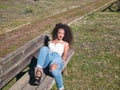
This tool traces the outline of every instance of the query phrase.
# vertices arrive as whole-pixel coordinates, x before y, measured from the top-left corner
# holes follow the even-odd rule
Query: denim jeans
[[[57,64],[57,68],[54,70],[50,70],[51,73],[55,79],[56,83],[57,83],[58,89],[65,87],[63,86],[63,82],[62,75],[60,70],[62,69],[64,64],[63,65],[63,61],[61,57],[58,53],[54,52],[51,52],[48,47],[45,46],[41,47],[38,57],[37,66],[38,67],[44,68],[48,67],[49,64],[49,67],[54,64]]]

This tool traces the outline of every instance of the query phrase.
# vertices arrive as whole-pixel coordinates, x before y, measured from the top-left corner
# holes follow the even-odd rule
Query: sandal
[[[40,83],[41,78],[42,76],[42,72],[39,70],[37,70],[35,76],[34,86],[35,85],[39,85]]]
[[[37,78],[35,78],[34,85],[37,86],[40,84],[41,77]]]

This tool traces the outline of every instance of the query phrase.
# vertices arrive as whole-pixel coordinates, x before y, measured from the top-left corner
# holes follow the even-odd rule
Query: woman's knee
[[[50,71],[54,77],[59,76],[60,72],[58,69],[58,68],[57,64],[53,64],[50,68]]]
[[[44,46],[40,48],[40,51],[45,51],[45,52],[49,50],[47,46]]]
[[[56,64],[54,64],[50,66],[50,70],[52,71],[56,69],[57,69],[58,65]]]

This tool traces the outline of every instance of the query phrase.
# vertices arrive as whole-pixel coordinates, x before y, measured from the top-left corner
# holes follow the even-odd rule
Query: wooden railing
[[[34,39],[27,43],[23,46],[19,48],[15,51],[12,53],[11,53],[5,57],[0,60],[0,88],[1,88],[5,85],[13,78],[21,71],[30,64],[31,61],[33,57],[34,56],[38,53],[39,49],[44,43],[44,39],[47,34],[48,36],[48,32],[44,32],[44,33]]]
[[[107,5],[108,6],[101,11],[103,11],[110,10],[108,11],[115,12],[119,12],[120,10],[120,0],[113,0]]]
[[[3,57],[0,61],[0,89],[4,86],[19,73],[25,69],[27,67],[29,67],[29,69],[14,85],[8,90],[50,90],[54,84],[55,82],[54,78],[50,75],[49,74],[47,69],[44,70],[44,73],[41,80],[41,84],[39,86],[35,86],[33,85],[34,73],[37,60],[39,50],[43,45],[47,45],[46,42],[48,41],[48,37],[50,37],[49,33],[47,32],[45,32],[43,33],[37,37],[27,43],[23,46],[19,48],[15,51],[12,53],[11,53],[4,58]],[[63,72],[63,70],[67,65],[74,53],[74,51],[72,50],[70,50],[67,57],[66,63],[65,63],[63,68],[62,70]]]

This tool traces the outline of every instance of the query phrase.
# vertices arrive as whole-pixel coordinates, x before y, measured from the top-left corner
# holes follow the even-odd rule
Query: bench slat
[[[40,86],[36,86],[30,85],[29,80],[30,78],[28,72],[24,75],[24,76],[17,81],[9,90],[50,90],[51,89],[55,82],[54,78],[52,78],[52,77],[48,75],[46,77],[46,74],[43,74],[40,84]],[[62,70],[64,69],[70,60],[74,53],[73,49],[72,51],[71,49],[68,54],[66,62]]]
[[[39,87],[38,86],[30,85],[31,84],[27,82],[26,85],[22,90],[35,90]],[[40,84],[43,80],[44,82],[44,80],[46,77],[46,76],[43,72],[43,75],[41,79],[41,80]],[[13,90],[12,88],[11,90]],[[28,79],[28,81],[29,81],[29,80]],[[20,90],[20,89],[19,88],[19,90]]]
[[[55,83],[55,79],[52,77],[48,75],[47,76],[44,81],[44,83],[43,81],[37,89],[38,90],[50,90],[54,84]],[[62,72],[70,60],[74,53],[74,51],[72,50],[70,51],[69,52],[67,56],[66,62],[62,70]]]
[[[45,36],[49,35],[48,34],[48,32],[45,32],[43,33],[37,37],[27,43],[23,46],[19,48],[12,53],[8,54],[6,57],[1,59],[0,61],[0,65],[2,65],[0,68],[0,88],[1,88],[6,84],[20,72],[27,66],[30,64],[31,60],[32,59],[34,54],[37,53],[38,53],[39,48],[43,45]]]

